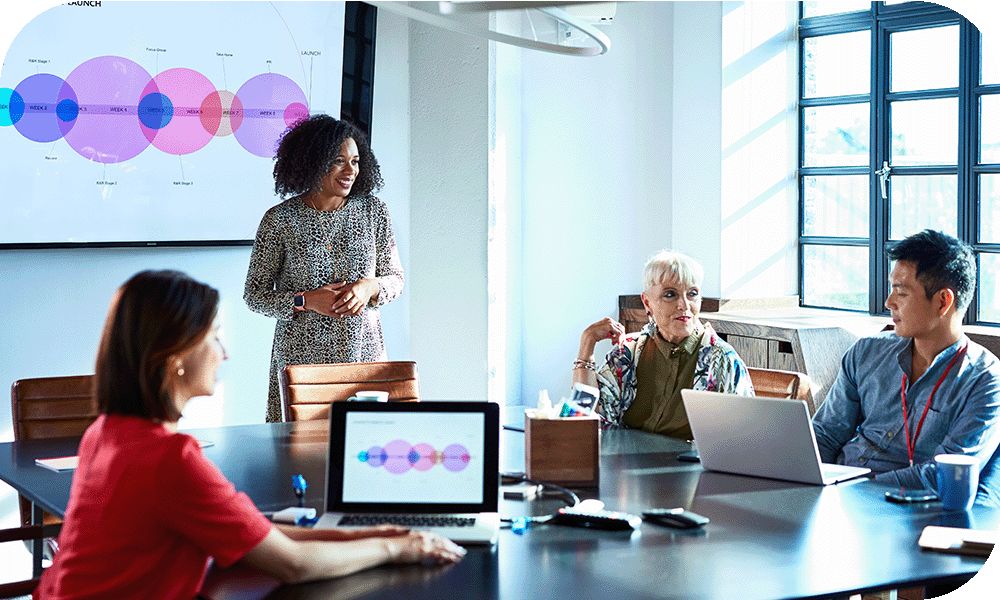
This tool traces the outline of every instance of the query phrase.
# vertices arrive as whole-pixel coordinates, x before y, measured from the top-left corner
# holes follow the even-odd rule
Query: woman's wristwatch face
[[[294,296],[293,305],[294,309],[299,310],[304,310],[305,306],[305,299],[304,294],[299,293]]]

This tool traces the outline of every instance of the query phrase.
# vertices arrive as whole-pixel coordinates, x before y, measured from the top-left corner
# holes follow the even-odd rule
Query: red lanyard
[[[959,348],[936,383],[931,392],[926,403],[922,414],[918,422],[916,430],[911,441],[909,430],[908,414],[907,407],[907,375],[904,373],[902,377],[901,390],[901,396],[904,430],[910,467],[914,465],[914,450],[916,441],[919,436],[927,414],[933,403],[934,396],[956,362],[967,351],[967,344]]]

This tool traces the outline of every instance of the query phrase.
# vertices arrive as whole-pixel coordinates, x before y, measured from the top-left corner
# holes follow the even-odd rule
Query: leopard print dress
[[[317,211],[305,203],[301,197],[291,198],[269,209],[262,219],[255,239],[245,284],[244,299],[250,309],[277,320],[273,342],[266,416],[268,423],[283,420],[277,374],[288,364],[385,361],[386,355],[378,307],[398,297],[403,287],[403,272],[386,205],[378,197],[349,198],[343,207],[334,211]],[[353,281],[365,277],[376,277],[379,287],[378,301],[365,307],[359,315],[334,318],[311,312],[293,311],[293,298],[296,292],[311,290],[338,281]]]

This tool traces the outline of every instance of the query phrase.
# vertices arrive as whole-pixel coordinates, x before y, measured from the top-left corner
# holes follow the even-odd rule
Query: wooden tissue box
[[[550,419],[535,418],[525,415],[525,461],[527,477],[534,480],[554,483],[570,487],[598,487],[599,481],[600,447],[599,426],[600,420],[596,415]]]

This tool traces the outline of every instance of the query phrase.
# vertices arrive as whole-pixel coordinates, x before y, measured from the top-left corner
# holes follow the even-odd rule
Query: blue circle
[[[59,119],[65,122],[69,122],[75,120],[79,113],[79,106],[77,102],[71,99],[64,99],[57,104],[56,112]]]
[[[169,124],[173,117],[174,113],[174,108],[172,103],[166,95],[157,92],[153,92],[143,97],[139,102],[138,111],[140,120],[147,128],[157,130],[162,128]]]
[[[0,106],[7,105],[0,109],[0,126],[7,126],[12,125],[18,122],[24,114],[25,104],[20,93],[13,89],[7,88],[0,88]]]
[[[407,456],[408,462],[412,465],[417,463],[421,458],[419,454],[414,450],[410,450]]]

